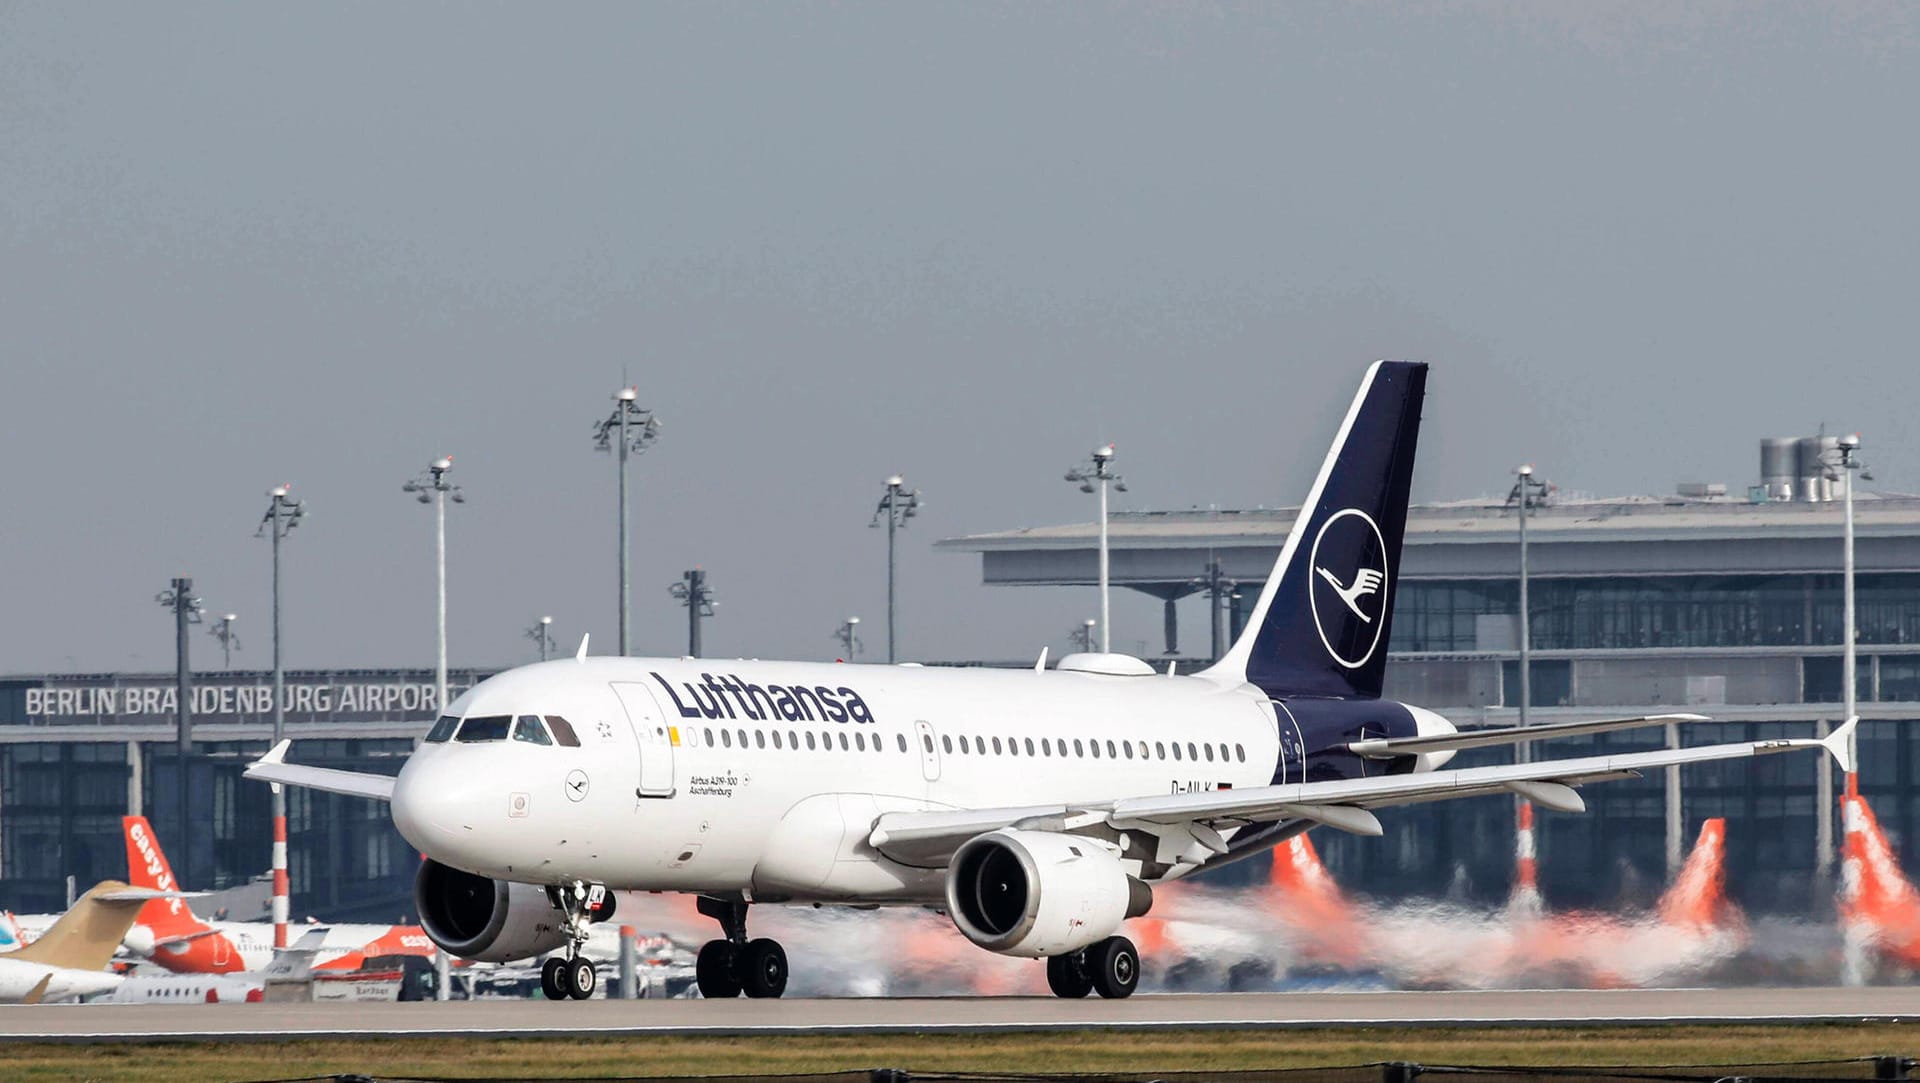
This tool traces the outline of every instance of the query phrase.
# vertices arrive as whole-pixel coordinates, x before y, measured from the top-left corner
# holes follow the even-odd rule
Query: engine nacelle
[[[451,955],[475,961],[505,962],[523,959],[558,949],[568,942],[564,916],[551,902],[543,886],[489,879],[429,860],[421,864],[414,887],[415,903],[422,927],[433,942]]]
[[[959,847],[950,863],[946,889],[949,913],[959,930],[977,946],[1002,954],[1027,957],[1051,956],[1076,951],[1114,934],[1125,919],[1143,914],[1151,907],[1151,888],[1126,873],[1116,853],[1102,843],[1082,837],[1047,832],[1006,829],[975,837]]]

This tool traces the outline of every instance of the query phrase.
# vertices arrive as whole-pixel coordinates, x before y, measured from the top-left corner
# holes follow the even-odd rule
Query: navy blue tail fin
[[[1208,674],[1251,682],[1274,696],[1378,697],[1381,692],[1427,369],[1423,362],[1378,361],[1369,369],[1240,638]]]

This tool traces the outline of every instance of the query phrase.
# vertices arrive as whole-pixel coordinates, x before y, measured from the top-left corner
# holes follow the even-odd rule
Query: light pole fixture
[[[1099,536],[1098,559],[1100,601],[1100,636],[1102,653],[1111,653],[1109,577],[1108,506],[1109,486],[1122,492],[1128,491],[1124,481],[1112,468],[1116,447],[1110,443],[1094,448],[1088,464],[1075,466],[1065,474],[1065,481],[1078,484],[1083,493],[1099,493]]]
[[[192,578],[176,577],[171,580],[170,588],[155,595],[155,601],[171,611],[174,617],[176,638],[177,798],[178,836],[182,853],[181,877],[193,876],[191,840],[189,759],[193,745],[191,679],[188,627],[201,622],[204,611],[202,600],[193,594]]]
[[[651,410],[637,405],[637,388],[628,386],[613,394],[615,405],[608,417],[595,423],[594,436],[596,450],[615,453],[618,465],[618,652],[623,658],[630,655],[630,569],[627,464],[630,455],[643,452],[657,440],[660,429],[659,421]]]
[[[841,644],[842,653],[847,661],[853,661],[864,647],[856,632],[862,619],[857,616],[850,616],[833,632],[833,637]]]
[[[1515,469],[1516,481],[1507,498],[1506,504],[1516,508],[1518,524],[1518,626],[1519,726],[1529,725],[1528,713],[1530,704],[1530,623],[1527,519],[1531,509],[1544,501],[1550,486],[1534,477],[1534,467],[1530,464],[1523,464]],[[1527,746],[1523,743],[1518,746],[1519,762],[1529,762]]]
[[[1226,625],[1233,601],[1237,596],[1238,582],[1225,575],[1220,560],[1216,557],[1209,560],[1205,575],[1189,580],[1190,586],[1206,593],[1209,599],[1211,655],[1215,661],[1222,656],[1227,646],[1228,638]]]
[[[887,660],[890,665],[896,661],[896,532],[918,513],[923,504],[919,489],[905,490],[903,476],[896,474],[886,478],[884,493],[877,506],[870,527],[879,527],[884,519],[887,530],[888,571],[887,630]]]
[[[227,613],[209,628],[209,634],[221,643],[223,651],[223,668],[231,669],[231,651],[242,649],[241,639],[232,627],[237,620],[237,614]]]
[[[1092,653],[1094,646],[1094,634],[1097,621],[1093,618],[1087,618],[1077,627],[1071,633],[1073,641],[1080,651]]]
[[[542,662],[549,660],[554,641],[551,632],[552,616],[541,616],[534,625],[525,630],[524,634],[538,644],[539,657]]]
[[[688,629],[689,657],[701,656],[701,622],[703,618],[713,616],[718,605],[703,569],[695,568],[684,573],[682,579],[670,584],[668,588],[669,594],[680,601],[688,610],[689,625]]]
[[[446,616],[447,606],[446,574],[445,511],[447,502],[464,503],[462,488],[448,481],[447,476],[453,467],[453,457],[449,455],[431,461],[422,473],[403,485],[403,491],[415,494],[419,503],[430,503],[435,506],[436,530],[437,628],[436,701],[438,711],[444,712],[448,705]]]
[[[281,541],[305,518],[304,502],[290,497],[290,485],[282,484],[269,490],[270,505],[256,529],[256,537],[266,534],[271,540],[271,615],[273,695],[273,742],[276,747],[285,737],[284,673],[282,647]],[[274,929],[274,947],[283,949],[288,945],[290,901],[290,884],[288,873],[286,798],[283,787],[272,786],[272,886],[271,913]]]

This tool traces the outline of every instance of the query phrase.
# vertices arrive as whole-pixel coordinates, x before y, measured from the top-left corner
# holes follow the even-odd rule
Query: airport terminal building
[[[1685,710],[1715,720],[1680,727],[1675,739],[1693,744],[1824,734],[1842,713],[1842,506],[1833,485],[1774,479],[1734,497],[1721,486],[1684,486],[1675,496],[1604,499],[1547,498],[1528,513],[1532,723]],[[1833,773],[1811,754],[1691,766],[1678,771],[1679,800],[1670,804],[1665,773],[1587,788],[1585,815],[1540,814],[1540,881],[1549,903],[1568,907],[1648,898],[1707,817],[1727,817],[1728,891],[1751,909],[1793,911],[1830,905],[1840,828],[1834,812]],[[1394,605],[1386,694],[1441,711],[1461,726],[1518,724],[1518,525],[1515,507],[1479,501],[1416,507],[1410,515]],[[1860,784],[1909,868],[1920,863],[1920,498],[1862,493],[1856,497]],[[1120,513],[1110,519],[1111,582],[1164,600],[1167,615],[1160,663],[1202,664],[1239,630],[1277,556],[1298,509]],[[1512,878],[1513,808],[1509,802],[1476,799],[1392,811],[1381,840],[1316,832],[1315,839],[1344,884],[1378,895],[1455,895],[1489,902],[1504,897]],[[986,584],[1017,586],[1097,584],[1097,523],[985,533],[940,541],[942,550],[979,554]],[[1646,749],[1669,738],[1656,728],[1542,746],[1555,758]],[[1174,617],[1180,602],[1214,610],[1212,641],[1183,649]],[[1489,752],[1455,761],[1462,766],[1507,754]]]

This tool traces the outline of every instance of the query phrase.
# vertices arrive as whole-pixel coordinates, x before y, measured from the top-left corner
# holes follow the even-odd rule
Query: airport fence
[[[572,1083],[641,1083],[669,1079],[691,1079],[703,1083],[1047,1083],[1702,1083],[1831,1083],[1836,1080],[1920,1080],[1920,1060],[1902,1056],[1879,1056],[1839,1060],[1720,1065],[1497,1067],[1386,1062],[1348,1067],[1137,1073],[975,1073],[882,1068],[811,1074],[749,1075],[564,1077]],[[264,1083],[484,1083],[478,1077],[351,1075],[331,1075]]]

